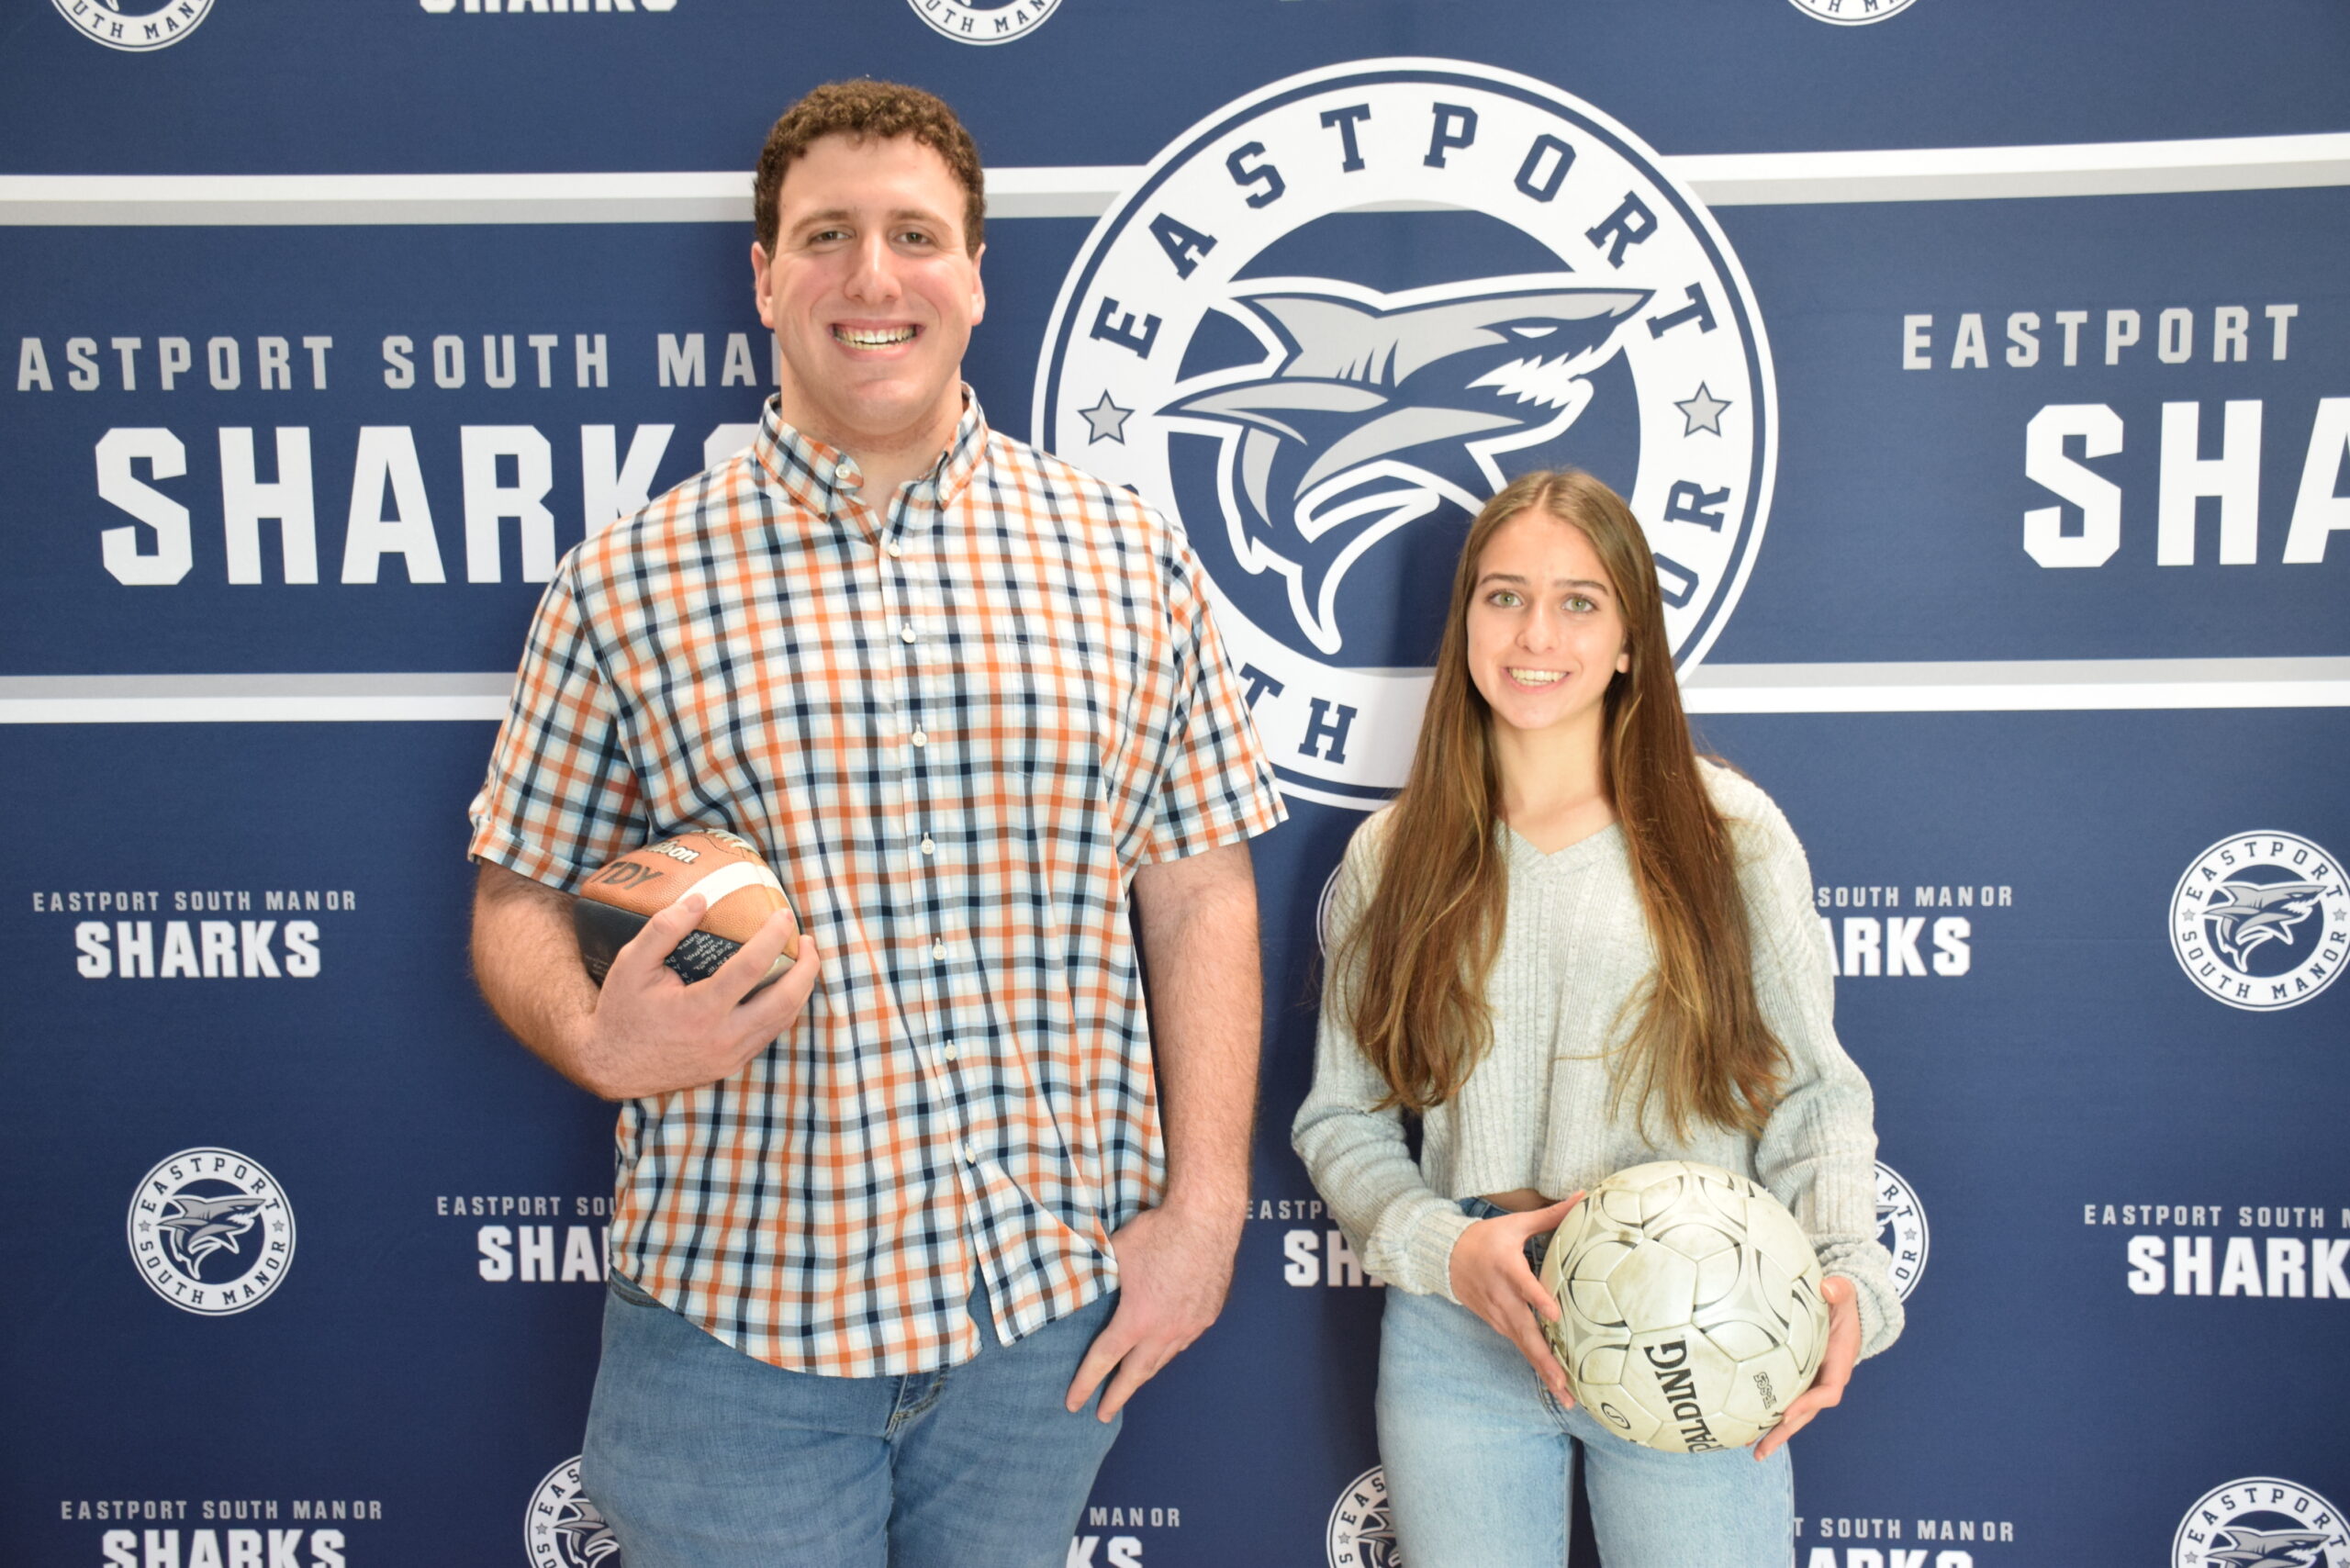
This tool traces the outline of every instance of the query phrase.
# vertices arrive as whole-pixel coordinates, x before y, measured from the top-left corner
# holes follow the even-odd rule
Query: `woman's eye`
[[[1517,596],[1509,590],[1495,590],[1489,598],[1488,602],[1497,608],[1516,608],[1519,602]]]
[[[1587,613],[1597,610],[1596,602],[1585,596],[1570,596],[1566,602],[1566,607],[1571,610],[1580,613]]]

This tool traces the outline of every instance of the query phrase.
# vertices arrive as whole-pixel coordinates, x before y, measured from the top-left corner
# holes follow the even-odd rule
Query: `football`
[[[1661,1161],[1621,1170],[1593,1188],[1550,1238],[1540,1279],[1562,1309],[1559,1321],[1543,1325],[1578,1402],[1628,1439],[1666,1452],[1697,1452],[1747,1445],[1769,1430],[1817,1374],[1827,1339],[1828,1315],[1815,1249],[1789,1212],[1756,1182],[1717,1167],[1692,1161]]]
[[[699,892],[708,902],[703,917],[668,956],[666,965],[689,984],[707,978],[731,958],[776,911],[794,914],[781,884],[754,845],[728,832],[702,829],[656,842],[628,852],[600,868],[581,885],[572,911],[583,964],[600,986],[618,951],[655,914],[689,892]],[[798,946],[797,914],[782,953],[757,986],[769,984],[789,968]]]

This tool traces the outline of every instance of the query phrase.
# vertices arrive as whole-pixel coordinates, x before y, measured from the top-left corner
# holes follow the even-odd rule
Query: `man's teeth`
[[[1509,672],[1520,684],[1544,686],[1554,683],[1562,678],[1561,671],[1513,669]]]
[[[907,326],[902,328],[883,330],[867,330],[835,327],[833,333],[839,340],[856,346],[881,347],[910,341],[916,335],[914,327]]]

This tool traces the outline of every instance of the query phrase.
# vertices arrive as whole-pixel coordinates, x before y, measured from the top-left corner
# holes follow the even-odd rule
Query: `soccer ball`
[[[1592,1189],[1550,1239],[1540,1279],[1562,1308],[1560,1321],[1543,1326],[1578,1401],[1625,1437],[1661,1451],[1694,1452],[1744,1446],[1769,1430],[1817,1373],[1827,1338],[1828,1316],[1815,1250],[1789,1212],[1756,1182],[1712,1165],[1677,1160],[1644,1164],[1617,1172]]]

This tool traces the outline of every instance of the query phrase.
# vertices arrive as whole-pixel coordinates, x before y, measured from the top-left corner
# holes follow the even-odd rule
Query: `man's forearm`
[[[595,989],[579,958],[572,925],[569,896],[500,867],[485,863],[479,866],[473,914],[471,957],[477,985],[497,1016],[518,1039],[568,1079],[593,1092],[601,1092],[581,1054],[586,1023],[596,1004]]]
[[[1261,977],[1255,890],[1247,846],[1236,844],[1185,861],[1146,868],[1136,886],[1140,936],[1150,976],[1150,1007],[1168,1160],[1167,1208],[1214,1217],[1237,1228],[1248,1192],[1261,1027]]]

